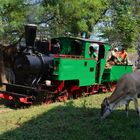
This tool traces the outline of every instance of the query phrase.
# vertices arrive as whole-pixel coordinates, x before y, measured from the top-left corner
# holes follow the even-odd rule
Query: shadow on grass
[[[73,106],[73,102],[69,102],[62,106],[58,106],[52,109],[47,112],[42,114],[35,118],[33,118],[27,122],[24,123],[14,130],[8,131],[0,135],[0,140],[117,140],[117,139],[121,140],[128,139],[132,139],[139,140],[140,138],[140,120],[135,111],[131,110],[130,112],[129,110],[129,117],[126,117],[126,115],[124,111],[118,110],[114,111],[106,120],[102,121],[100,119],[100,109],[98,108],[87,108],[83,106],[78,108]]]

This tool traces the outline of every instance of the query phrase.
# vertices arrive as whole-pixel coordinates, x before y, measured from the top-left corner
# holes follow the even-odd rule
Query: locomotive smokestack
[[[31,49],[34,45],[35,40],[36,36],[36,34],[37,26],[33,24],[28,24],[26,25],[25,26],[25,35],[26,45],[27,47],[31,47]]]

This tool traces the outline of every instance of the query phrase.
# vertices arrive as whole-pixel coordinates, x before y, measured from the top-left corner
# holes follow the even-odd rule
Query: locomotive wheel
[[[58,95],[57,101],[62,102],[64,102],[68,100],[68,91],[66,90],[65,89],[59,97]]]
[[[73,98],[76,99],[81,97],[82,95],[82,91],[80,90],[73,92]]]
[[[10,108],[16,109],[24,107],[25,105],[21,103],[18,99],[19,98],[15,98],[15,99],[11,101],[12,100],[9,100],[1,99],[1,102],[6,106]]]

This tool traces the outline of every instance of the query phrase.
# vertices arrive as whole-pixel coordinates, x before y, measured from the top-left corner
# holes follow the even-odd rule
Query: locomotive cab
[[[57,64],[53,73],[53,77],[55,80],[62,81],[67,81],[67,82],[71,81],[76,82],[78,86],[82,86],[93,85],[93,84],[101,82],[101,78],[103,73],[106,61],[107,54],[110,47],[108,44],[99,42],[96,42],[92,40],[85,39],[79,38],[65,37],[61,37],[56,39],[59,40],[59,41],[61,45],[61,53],[60,51],[59,55],[54,55],[54,62]],[[97,48],[97,55],[98,59],[96,59],[90,56],[90,52],[89,52],[91,45],[93,45],[94,44]]]

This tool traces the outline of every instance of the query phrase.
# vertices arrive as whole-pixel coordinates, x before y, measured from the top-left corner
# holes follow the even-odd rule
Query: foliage
[[[108,38],[110,43],[114,46],[123,46],[127,48],[136,46],[137,38],[138,40],[139,27],[138,20],[139,22],[138,13],[136,13],[136,1],[130,0],[121,0],[117,1],[113,0],[110,5],[110,7],[108,11],[108,13],[106,13],[106,16],[104,20],[105,28],[103,28],[104,36]],[[139,9],[138,7],[137,11]]]
[[[26,18],[26,7],[24,1],[25,0],[1,0],[0,5],[0,26],[1,24],[0,29],[0,38],[1,42],[4,41],[6,41],[3,43],[9,43],[9,41],[13,41],[18,36],[20,36],[18,35],[22,33],[20,33],[23,27],[22,27],[25,22]]]
[[[108,39],[112,46],[125,46],[126,48],[133,47],[139,42],[140,16],[140,10],[139,6],[140,2],[136,0],[117,0],[119,1],[113,0],[82,0],[78,1],[72,0],[71,1],[67,0],[31,0],[33,1],[27,0],[1,0],[0,5],[0,42],[8,44],[17,40],[21,35],[24,31],[23,25],[27,23],[33,23],[38,25],[38,36],[50,38],[52,37],[69,35],[76,36],[83,36],[85,33],[87,38],[90,36],[94,26],[98,23],[102,23],[101,29],[104,33],[103,37]]]
[[[38,25],[39,25],[39,32],[41,36],[42,32],[44,34],[48,36],[46,37],[51,37],[72,34],[70,35],[80,36],[84,32],[91,32],[93,28],[93,27],[96,23],[101,17],[106,10],[108,6],[107,2],[103,0],[82,0],[78,1],[72,0],[71,1],[67,0],[54,0],[56,1],[48,0],[38,0],[34,1],[24,0],[1,0],[0,7],[0,39],[1,41],[5,41],[7,43],[10,41],[14,41],[18,36],[24,32],[23,29],[23,25],[27,23],[34,23]]]
[[[44,0],[44,4],[43,4],[47,9],[51,9],[51,12],[54,17],[53,21],[50,22],[49,27],[49,28],[53,29],[52,32],[53,35],[65,35],[70,33],[71,35],[78,36],[82,36],[80,35],[84,32],[91,32],[93,28],[93,27],[100,18],[107,8],[108,5],[107,5],[106,1],[100,0],[93,0],[95,1],[89,0],[82,0],[78,1],[72,0],[71,1],[67,0],[59,0],[52,2],[54,1],[50,1]]]
[[[27,109],[23,109],[17,110],[6,109],[2,107],[0,109],[0,139],[9,140],[16,140],[14,139],[23,140],[29,140],[27,139],[36,140],[48,139],[51,140],[83,140],[87,139],[90,140],[97,139],[101,140],[114,139],[118,139],[122,140],[127,139],[132,139],[139,140],[140,134],[139,132],[140,128],[140,124],[139,117],[134,109],[134,105],[130,104],[129,116],[127,117],[125,112],[124,107],[118,108],[104,121],[100,120],[100,105],[102,101],[105,97],[109,96],[111,94],[102,94],[98,95],[95,95],[76,100],[71,100],[65,103],[57,103],[49,105],[44,105],[31,107]]]

